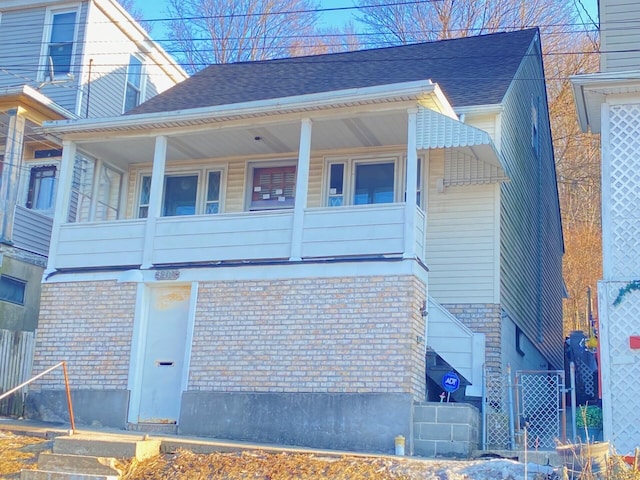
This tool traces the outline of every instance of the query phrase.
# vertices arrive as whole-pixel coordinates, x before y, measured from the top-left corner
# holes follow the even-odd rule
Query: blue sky
[[[142,10],[144,18],[149,20],[166,18],[166,0],[134,0],[137,7]],[[342,25],[348,21],[355,10],[345,10],[341,11],[331,11],[323,14],[323,20],[326,25],[334,25],[338,26]],[[344,8],[353,7],[353,0],[320,0],[321,8],[326,9]],[[576,0],[578,5],[583,5],[593,20],[597,22],[597,0]],[[152,34],[157,40],[161,40],[161,30],[158,25],[153,31]],[[588,20],[583,14],[583,20],[588,23]]]

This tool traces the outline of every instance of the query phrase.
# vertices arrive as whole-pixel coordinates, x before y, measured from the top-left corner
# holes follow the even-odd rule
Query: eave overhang
[[[33,88],[26,85],[15,87],[9,87],[0,89],[0,110],[5,112],[12,109],[20,109],[21,113],[31,121],[37,124],[41,124],[46,121],[51,121],[77,118],[76,115],[60,106],[50,99]]]
[[[615,72],[588,74],[579,75],[570,77],[572,85],[578,116],[579,123],[582,130],[586,132],[589,130],[593,133],[601,133],[601,107],[608,96],[616,96],[633,95],[637,97],[640,92],[640,71],[631,71],[629,72]]]
[[[318,93],[306,95],[184,110],[133,115],[125,115],[111,118],[67,120],[45,123],[43,127],[44,132],[65,137],[89,133],[130,132],[181,128],[241,120],[296,113],[309,113],[337,108],[352,107],[410,102],[436,110],[444,115],[455,118],[455,113],[436,84],[428,80],[422,81]]]

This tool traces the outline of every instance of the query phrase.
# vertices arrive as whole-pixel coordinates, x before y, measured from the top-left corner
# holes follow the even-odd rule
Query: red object
[[[630,347],[632,349],[640,349],[640,336],[631,336],[629,337]]]

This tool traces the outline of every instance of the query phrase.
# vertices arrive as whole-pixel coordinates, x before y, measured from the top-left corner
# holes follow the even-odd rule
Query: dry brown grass
[[[418,467],[409,460],[394,460],[385,458],[363,457],[320,457],[308,454],[279,453],[273,454],[260,451],[229,453],[196,454],[185,450],[179,450],[173,454],[166,454],[141,462],[132,462],[128,471],[123,475],[123,480],[150,480],[154,479],[179,480],[196,480],[213,479],[236,480],[259,479],[272,480],[307,479],[330,478],[336,480],[363,480],[367,479],[386,480],[407,480],[418,477],[412,475]]]
[[[20,471],[23,469],[32,469],[36,468],[37,457],[40,452],[50,450],[51,446],[51,442],[45,439],[21,435],[16,435],[10,432],[0,431],[0,479],[16,479],[20,477]]]

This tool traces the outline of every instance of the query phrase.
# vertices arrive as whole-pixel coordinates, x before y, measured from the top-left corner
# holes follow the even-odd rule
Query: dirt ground
[[[41,438],[19,435],[15,435],[10,432],[0,431],[0,479],[19,479],[21,469],[31,469],[36,468],[38,454],[43,451],[50,451],[52,446],[52,441]]]
[[[500,459],[467,461],[441,460],[422,460],[400,457],[378,457],[354,456],[332,457],[298,453],[283,453],[275,454],[258,451],[230,453],[196,454],[183,449],[174,453],[161,455],[143,462],[130,462],[122,465],[124,480],[202,480],[206,479],[237,480],[288,480],[292,479],[377,480],[519,480],[525,478],[525,466],[517,462]],[[20,470],[36,468],[37,457],[40,452],[52,450],[52,441],[41,438],[20,435],[0,430],[0,479],[20,479]],[[557,477],[549,471],[536,472],[534,466],[528,466],[528,476],[529,480],[549,480]]]

